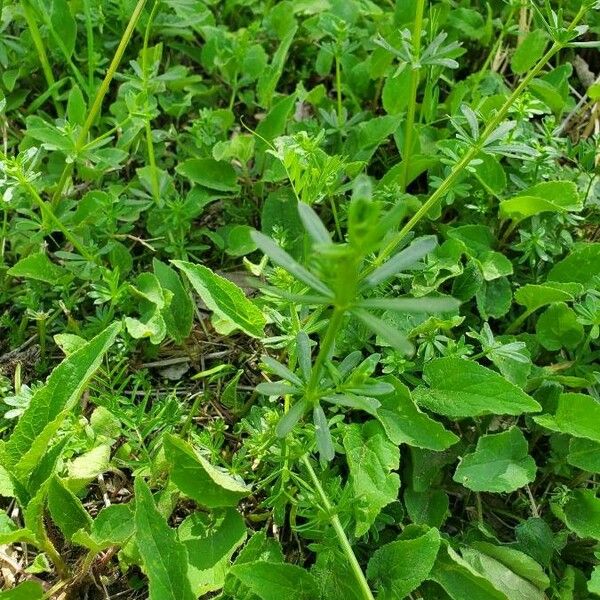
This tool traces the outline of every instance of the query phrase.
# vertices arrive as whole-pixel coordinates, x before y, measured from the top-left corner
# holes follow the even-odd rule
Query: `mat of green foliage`
[[[0,0],[0,585],[0,599],[303,600],[581,600],[600,596],[600,58],[600,2],[581,0]]]

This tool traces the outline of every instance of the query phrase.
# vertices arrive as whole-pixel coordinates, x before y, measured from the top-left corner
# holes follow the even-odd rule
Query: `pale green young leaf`
[[[320,404],[317,404],[313,409],[313,421],[315,428],[317,447],[319,454],[321,460],[327,462],[332,460],[335,455],[335,451],[327,418]]]
[[[0,591],[0,600],[42,600],[44,597],[44,590],[41,584],[37,581],[29,580],[21,583],[12,589]]]
[[[572,301],[580,295],[583,291],[583,286],[576,283],[563,283],[550,281],[542,285],[527,284],[519,288],[514,294],[514,298],[517,303],[523,306],[529,311],[533,311],[543,306],[557,302],[567,302]]]
[[[486,435],[479,438],[476,449],[473,453],[465,455],[461,460],[453,477],[455,481],[474,491],[484,492],[506,493],[514,491],[524,486],[534,480],[537,468],[533,459],[528,454],[528,444],[523,434],[519,428],[513,427],[502,433]]]
[[[143,569],[149,580],[149,600],[195,600],[187,574],[188,566],[188,556],[185,548],[182,543],[177,540],[175,530],[171,529],[157,508],[149,488],[139,475],[135,480],[135,539],[138,550],[143,562]]]
[[[413,396],[416,402],[435,412],[449,417],[458,418],[497,414],[516,415],[540,411],[541,407],[533,398],[495,372],[470,360],[453,357],[446,357],[433,360],[425,364],[423,374],[430,387],[419,387],[414,390]]]
[[[262,337],[266,320],[259,308],[247,298],[242,290],[232,282],[218,275],[203,265],[195,265],[188,262],[176,260],[172,261],[174,265],[185,273],[193,287],[210,310],[229,323],[253,337]]]
[[[571,435],[577,438],[583,438],[600,444],[600,403],[589,395],[578,393],[566,393],[560,395],[556,410],[554,415],[544,414],[533,418],[540,425],[550,430]]]
[[[234,506],[251,492],[250,488],[234,477],[210,464],[204,457],[197,453],[191,445],[178,437],[169,434],[164,437],[164,445],[165,455],[168,463],[172,482],[178,487],[180,491],[200,504],[209,508]]]

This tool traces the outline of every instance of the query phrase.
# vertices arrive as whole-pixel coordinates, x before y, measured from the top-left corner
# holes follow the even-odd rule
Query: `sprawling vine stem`
[[[549,49],[521,81],[487,125],[478,140],[474,143],[454,166],[449,174],[437,189],[381,251],[372,265],[364,271],[363,276],[367,275],[389,258],[410,231],[414,228],[445,195],[457,181],[471,161],[483,150],[486,141],[502,122],[515,102],[531,82],[557,53],[567,45],[569,41],[555,41]],[[586,8],[583,4],[567,30],[572,32],[585,13]]]

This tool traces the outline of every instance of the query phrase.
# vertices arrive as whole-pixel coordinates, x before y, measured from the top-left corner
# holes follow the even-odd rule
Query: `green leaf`
[[[588,582],[588,591],[599,596],[600,596],[600,566],[596,566],[593,571],[590,579]]]
[[[355,307],[351,312],[357,317],[373,332],[380,336],[383,340],[394,348],[406,354],[412,354],[414,349],[412,345],[404,335],[381,319],[366,311]]]
[[[365,279],[365,284],[369,287],[373,287],[381,283],[403,271],[414,267],[418,265],[419,261],[433,251],[438,245],[436,236],[425,236],[415,240],[406,248],[400,251],[369,275]]]
[[[553,181],[540,183],[523,191],[517,196],[500,202],[500,215],[504,218],[509,218],[516,222],[535,215],[546,212],[559,213],[582,211],[583,205],[578,193],[576,184],[570,181]]]
[[[587,439],[579,438],[570,439],[569,448],[569,452],[567,456],[567,462],[572,465],[577,467],[587,472],[600,474],[600,442],[595,442]]]
[[[479,256],[478,260],[476,259],[480,266],[483,277],[486,281],[492,281],[501,277],[504,277],[513,273],[513,269],[512,262],[505,256],[498,252],[493,251],[489,251]]]
[[[550,584],[550,580],[538,562],[526,554],[516,549],[505,546],[500,546],[484,541],[477,541],[472,543],[472,547],[478,551],[492,558],[501,563],[519,576],[535,585],[539,590],[544,590],[548,588]]]
[[[67,57],[71,57],[74,51],[77,32],[77,24],[70,10],[69,3],[65,0],[50,0],[48,7],[52,27],[63,44]]]
[[[188,556],[184,545],[178,541],[174,530],[169,527],[165,519],[158,511],[149,488],[139,475],[135,480],[135,539],[138,550],[143,562],[143,567],[149,581],[149,600],[195,600],[187,575]]]
[[[287,55],[298,28],[295,24],[286,34],[274,54],[270,65],[264,71],[258,80],[256,90],[259,104],[264,107],[269,108],[272,102],[278,82],[283,72]]]
[[[460,358],[448,357],[433,360],[425,364],[423,374],[430,388],[419,387],[412,392],[416,402],[439,414],[455,418],[480,416],[488,414],[496,414],[517,415],[541,410],[541,406],[535,400],[497,373],[472,361]]]
[[[449,498],[447,493],[440,489],[429,489],[425,491],[417,491],[412,488],[407,488],[404,494],[404,502],[408,515],[413,523],[421,525],[426,525],[430,527],[441,527],[449,513]]]
[[[261,311],[247,298],[242,290],[232,282],[218,275],[205,266],[192,264],[188,262],[176,260],[172,261],[175,266],[183,271],[196,291],[210,310],[216,313],[219,317],[253,337],[261,338],[266,321]]]
[[[244,484],[227,473],[211,465],[205,458],[198,454],[190,444],[175,436],[169,434],[164,436],[164,445],[165,455],[168,462],[172,481],[180,491],[200,504],[209,508],[234,506],[252,491]]]
[[[454,312],[459,308],[460,302],[451,297],[443,296],[436,297],[430,296],[415,298],[398,297],[390,298],[372,298],[361,300],[357,306],[365,308],[387,310],[392,310],[404,313],[427,313]]]
[[[78,85],[73,85],[69,93],[67,104],[67,114],[69,123],[73,125],[83,125],[87,114],[87,106],[82,92]]]
[[[224,192],[237,192],[239,187],[235,170],[228,162],[215,160],[211,158],[193,158],[180,163],[176,168],[177,173],[185,177],[194,183],[198,184],[209,189]]]
[[[482,287],[477,291],[476,300],[478,309],[483,319],[487,320],[489,317],[500,318],[507,314],[510,309],[512,301],[512,292],[509,280],[505,277],[501,277],[490,281],[484,281]]]
[[[367,576],[375,585],[378,591],[377,600],[396,600],[404,598],[418,587],[429,576],[436,559],[440,545],[440,535],[438,530],[432,528],[426,534],[410,539],[402,539],[383,545],[374,552],[368,563]]]
[[[476,570],[449,546],[442,544],[430,577],[443,588],[453,600],[514,600],[495,587],[487,577]]]
[[[518,75],[522,75],[535,65],[542,56],[547,43],[547,35],[543,29],[534,29],[527,34],[518,46],[511,59],[511,68],[513,72]]]
[[[303,400],[298,400],[281,418],[276,427],[276,435],[280,438],[285,437],[299,421],[307,410],[307,403]]]
[[[194,513],[187,517],[178,528],[178,539],[185,546],[189,559],[188,574],[195,596],[200,596],[222,588],[230,565],[230,560],[233,554],[246,538],[246,527],[242,517],[233,507],[209,516],[199,512]]]
[[[278,563],[262,561],[254,561],[235,565],[231,567],[230,573],[262,600],[314,600],[319,597],[319,592],[313,576],[307,571],[295,565],[284,563]]]
[[[130,504],[115,504],[104,508],[100,511],[92,523],[89,534],[84,530],[77,531],[73,536],[73,542],[82,545],[98,552],[113,545],[123,546],[135,534],[135,529],[134,510]]]
[[[398,114],[403,112],[406,108],[410,95],[409,93],[411,76],[412,72],[411,69],[405,69],[401,72],[393,77],[386,77],[382,92],[382,104],[385,111],[389,114]]]
[[[547,429],[600,443],[600,403],[589,395],[578,393],[564,393],[559,396],[555,415],[544,414],[533,418],[537,423]]]
[[[362,425],[353,424],[344,428],[343,442],[350,474],[349,483],[353,492],[353,508],[356,522],[355,536],[360,537],[366,533],[373,524],[377,516],[385,506],[397,500],[400,484],[400,479],[397,473],[391,472],[399,469],[400,454],[398,446],[388,440],[381,426],[376,421],[370,421]]]
[[[306,230],[316,244],[330,244],[332,241],[327,229],[313,208],[303,202],[298,202],[298,210],[300,218]]]
[[[531,517],[518,525],[515,529],[516,538],[520,549],[528,554],[538,562],[545,567],[549,566],[555,550],[554,535],[552,530],[548,524],[542,518],[536,517]]]
[[[377,416],[390,440],[397,445],[404,443],[413,446],[435,450],[443,450],[456,443],[459,439],[456,435],[446,429],[438,422],[432,419],[418,408],[412,400],[409,389],[396,378],[392,376],[387,376],[383,379],[395,387],[394,392],[390,394],[380,397],[381,407],[377,409]]]
[[[67,540],[71,540],[74,533],[80,529],[89,530],[92,522],[92,519],[83,506],[81,502],[65,485],[58,477],[55,476],[50,479],[47,496],[48,506],[53,521],[61,531]]]
[[[578,321],[576,313],[563,302],[559,302],[551,305],[541,314],[536,324],[536,332],[539,343],[546,349],[555,351],[563,348],[572,349],[576,348],[583,339],[584,335],[584,329],[582,324]]]
[[[0,600],[41,600],[44,596],[44,590],[41,584],[36,581],[24,581],[11,590],[0,591]]]
[[[600,243],[581,244],[570,254],[564,259],[553,266],[548,276],[548,281],[569,282],[574,282],[582,284],[586,289],[594,286],[594,279],[600,275]]]
[[[154,258],[153,263],[154,273],[159,282],[161,287],[171,292],[172,296],[170,304],[162,313],[168,333],[177,343],[181,344],[190,334],[193,323],[194,307],[189,295],[185,289],[178,274],[171,267],[160,261]]]
[[[107,444],[101,444],[96,447],[72,460],[68,466],[68,479],[64,482],[70,491],[77,493],[82,490],[94,479],[106,471],[110,468],[110,446]]]
[[[19,420],[3,449],[5,467],[13,467],[21,480],[26,480],[40,462],[41,457],[46,453],[49,444],[61,426],[68,412],[75,407],[78,399],[92,376],[100,365],[104,355],[114,342],[120,330],[120,325],[115,323],[70,355],[54,369],[44,386],[35,392],[28,407]]]
[[[59,285],[70,276],[69,272],[65,269],[51,262],[45,253],[40,252],[28,256],[21,259],[12,267],[7,272],[9,276],[31,279],[55,285]]]
[[[541,589],[516,573],[511,569],[495,558],[472,548],[464,548],[462,551],[462,557],[473,568],[492,582],[495,588],[503,592],[508,599],[513,600],[546,600],[547,597]]]
[[[320,404],[317,404],[313,409],[313,422],[315,427],[315,431],[318,453],[319,451],[320,460],[328,462],[334,459],[335,451],[327,418]]]
[[[276,264],[280,266],[296,277],[299,280],[315,290],[329,297],[333,296],[331,290],[314,275],[304,267],[297,262],[284,250],[268,237],[258,231],[254,231],[251,235],[260,250],[272,260]]]
[[[515,292],[514,297],[516,302],[524,307],[529,311],[534,311],[543,306],[557,302],[568,302],[573,300],[583,292],[583,286],[576,283],[562,283],[550,281],[542,285],[528,284],[521,287]]]
[[[589,538],[600,541],[600,500],[597,496],[597,490],[585,489],[579,489],[572,492],[571,498],[566,503],[566,504],[555,511],[568,528],[581,538]]]
[[[524,486],[534,480],[537,468],[535,462],[528,454],[528,444],[523,434],[519,428],[513,427],[506,431],[498,434],[485,435],[479,438],[476,449],[473,453],[468,454],[461,459],[453,478],[457,482],[474,491],[482,491],[500,493],[506,493],[514,491]]]

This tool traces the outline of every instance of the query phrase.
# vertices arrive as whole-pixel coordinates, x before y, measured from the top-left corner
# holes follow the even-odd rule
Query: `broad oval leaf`
[[[515,415],[540,411],[542,407],[534,399],[497,373],[470,360],[453,357],[446,357],[433,360],[425,364],[423,374],[426,381],[430,384],[430,388],[420,387],[414,390],[413,396],[418,403],[439,414],[455,418],[480,416],[490,414],[500,414]]]
[[[262,337],[266,320],[260,309],[251,302],[240,288],[232,282],[218,275],[208,268],[202,265],[196,265],[183,261],[176,260],[172,263],[185,273],[193,287],[200,296],[209,309],[225,320],[252,337]]]
[[[180,491],[200,504],[207,507],[221,507],[236,506],[239,501],[250,494],[251,490],[244,483],[210,464],[205,458],[198,454],[190,444],[173,435],[167,434],[164,438],[164,444],[165,456],[169,465],[171,479]]]

